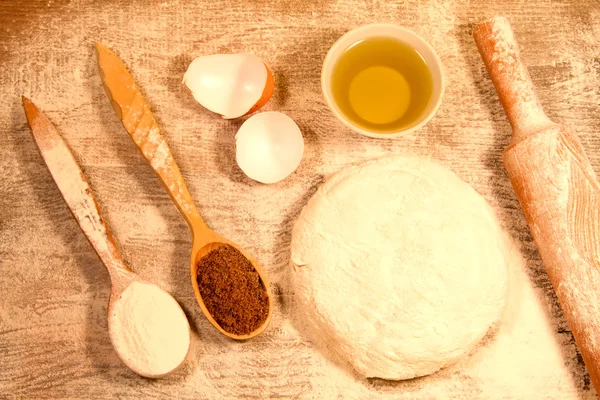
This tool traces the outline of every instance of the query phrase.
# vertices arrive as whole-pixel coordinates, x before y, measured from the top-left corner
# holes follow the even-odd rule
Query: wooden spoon
[[[118,319],[116,313],[121,312],[122,308],[114,307],[124,292],[135,282],[149,285],[127,267],[120,256],[109,229],[94,198],[93,193],[75,159],[68,147],[47,117],[29,100],[24,97],[22,99],[26,115],[35,141],[46,164],[64,199],[83,232],[107,269],[110,277],[112,286],[108,306],[108,329],[110,338],[117,353],[124,363],[135,372],[143,376],[153,378],[164,376],[172,372],[182,364],[189,349],[189,342],[188,347],[180,362],[169,370],[163,370],[158,374],[155,369],[148,369],[147,363],[128,357],[128,353],[123,352],[121,345],[132,332],[115,323]],[[183,311],[179,306],[180,318],[185,320],[189,340],[189,325]],[[182,327],[183,321],[179,320],[177,325]],[[169,293],[160,290],[170,297]],[[152,351],[152,349],[144,349],[144,351]]]
[[[238,340],[249,339],[263,332],[270,321],[272,313],[272,304],[269,283],[258,262],[246,251],[231,241],[217,234],[207,227],[196,207],[166,141],[161,134],[149,108],[138,87],[124,64],[112,51],[98,42],[96,46],[99,68],[107,94],[117,114],[133,140],[158,177],[191,229],[193,237],[190,266],[191,280],[196,299],[206,317],[215,328],[227,337]],[[263,286],[269,298],[268,316],[262,325],[249,334],[239,335],[225,331],[215,320],[206,307],[200,293],[197,281],[197,262],[209,252],[223,245],[230,245],[238,250],[250,261],[260,277]]]

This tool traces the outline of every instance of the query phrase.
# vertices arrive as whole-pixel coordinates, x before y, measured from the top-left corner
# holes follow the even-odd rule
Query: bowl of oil
[[[321,77],[323,94],[329,107],[337,118],[351,129],[366,136],[380,138],[390,138],[408,134],[422,127],[433,117],[440,105],[444,92],[445,80],[441,62],[431,45],[412,31],[395,25],[383,24],[372,24],[360,27],[345,34],[331,47],[324,61]]]

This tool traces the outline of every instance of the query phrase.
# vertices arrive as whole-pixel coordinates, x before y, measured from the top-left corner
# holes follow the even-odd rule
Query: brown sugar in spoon
[[[23,105],[32,134],[47,167],[78,224],[108,271],[112,285],[108,306],[108,332],[114,348],[121,360],[131,369],[140,375],[151,378],[157,378],[167,375],[182,365],[189,350],[190,340],[189,324],[183,310],[169,294],[157,286],[144,281],[127,267],[120,256],[109,229],[94,198],[90,187],[70,150],[47,117],[27,98],[23,97]],[[151,329],[138,329],[142,327],[154,327],[168,324],[169,330]]]
[[[259,264],[252,256],[239,246],[209,229],[197,210],[178,167],[164,138],[161,134],[157,124],[147,104],[134,80],[123,63],[112,51],[102,44],[96,43],[99,70],[108,96],[117,114],[120,118],[125,128],[145,158],[153,169],[192,231],[193,239],[190,264],[191,280],[196,299],[206,317],[215,328],[227,337],[238,340],[248,339],[258,335],[267,327],[272,315],[272,304],[269,284]],[[263,310],[259,325],[251,331],[236,333],[224,329],[208,309],[202,296],[198,283],[198,263],[212,251],[232,250],[227,245],[238,251],[250,262],[258,276],[259,284],[267,298],[267,310]],[[231,287],[232,282],[224,282],[225,286]],[[213,259],[216,253],[212,253]]]

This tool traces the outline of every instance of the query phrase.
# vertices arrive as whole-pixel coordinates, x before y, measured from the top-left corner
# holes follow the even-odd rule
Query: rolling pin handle
[[[505,17],[495,17],[477,25],[473,30],[473,36],[484,63],[495,87],[502,105],[513,129],[512,145],[518,143],[554,123],[547,117],[538,99],[526,67],[522,62],[519,49],[509,22]]]

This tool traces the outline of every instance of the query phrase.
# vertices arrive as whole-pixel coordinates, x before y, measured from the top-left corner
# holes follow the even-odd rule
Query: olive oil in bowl
[[[383,133],[393,133],[408,129],[418,123],[431,101],[433,90],[433,77],[428,65],[418,51],[401,41],[391,37],[371,37],[357,42],[348,48],[339,58],[333,68],[331,82],[331,91],[335,102],[346,119],[358,127],[372,132]]]

